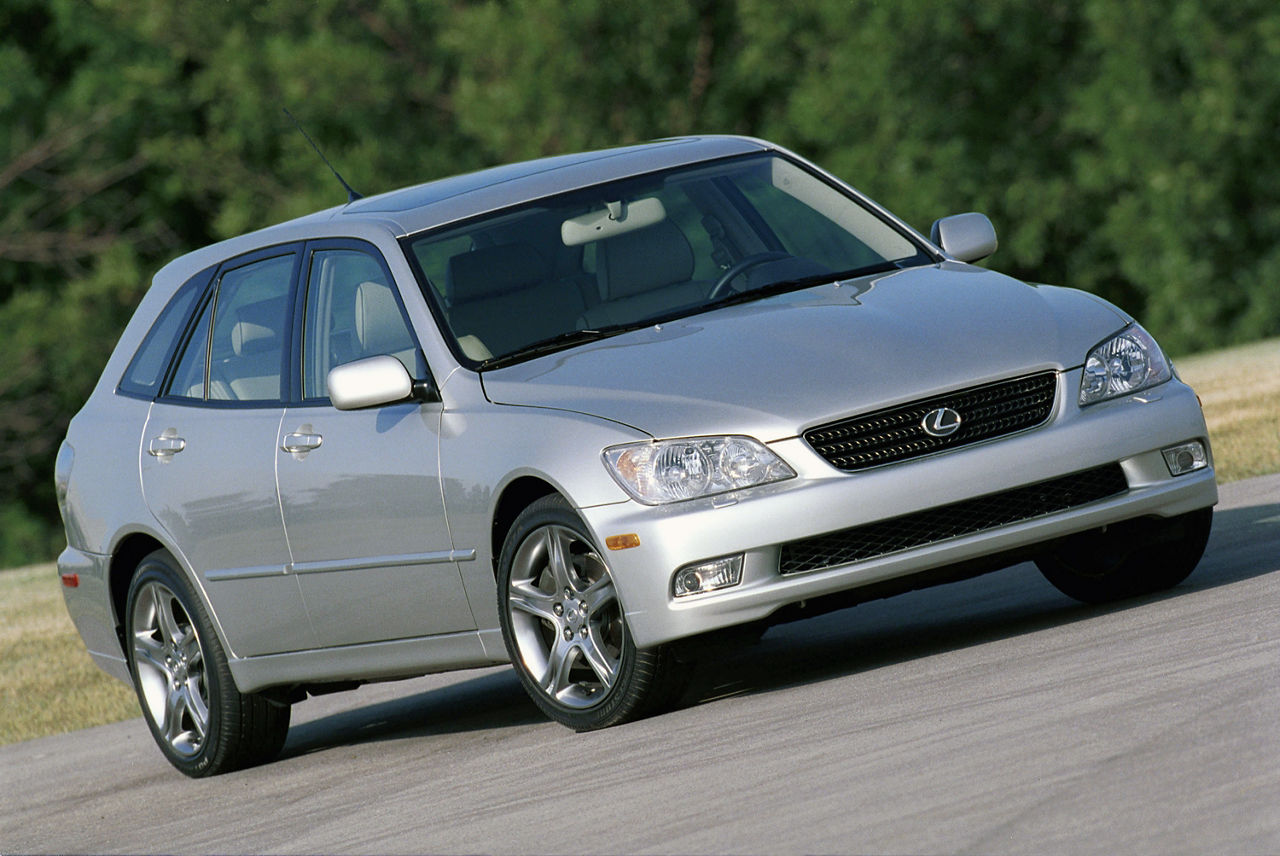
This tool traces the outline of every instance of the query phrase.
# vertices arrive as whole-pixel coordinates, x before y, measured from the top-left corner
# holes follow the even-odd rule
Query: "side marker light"
[[[639,535],[632,533],[618,535],[609,536],[605,539],[606,547],[610,550],[616,551],[633,548],[640,546]]]

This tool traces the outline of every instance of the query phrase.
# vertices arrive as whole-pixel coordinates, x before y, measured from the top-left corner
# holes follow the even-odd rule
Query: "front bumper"
[[[850,474],[832,468],[797,437],[769,445],[798,472],[797,479],[731,495],[656,507],[631,502],[581,509],[601,544],[608,536],[635,533],[641,546],[606,554],[637,645],[645,647],[764,618],[787,605],[993,555],[1021,550],[1077,532],[1141,516],[1173,516],[1216,504],[1217,492],[1213,467],[1172,478],[1159,450],[1189,440],[1209,441],[1195,393],[1177,379],[1141,394],[1080,409],[1075,402],[1079,370],[1059,375],[1058,404],[1049,422],[1036,429],[947,452]],[[778,569],[783,544],[1019,488],[1112,463],[1121,466],[1129,488],[1114,496],[1060,511],[847,564],[783,576]],[[737,554],[744,555],[742,583],[729,589],[676,599],[671,592],[672,573],[688,563]]]

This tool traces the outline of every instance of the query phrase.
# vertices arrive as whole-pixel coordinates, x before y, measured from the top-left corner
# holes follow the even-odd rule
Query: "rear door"
[[[334,646],[472,630],[475,626],[461,581],[445,518],[438,462],[440,404],[403,403],[357,411],[338,411],[328,400],[325,377],[333,366],[386,353],[400,359],[414,378],[426,378],[427,368],[382,257],[373,246],[355,240],[308,243],[297,312],[302,319],[296,337],[298,373],[293,382],[295,404],[286,410],[275,447],[281,504],[296,575],[321,646]]]
[[[297,245],[269,250],[228,263],[218,271],[185,342],[180,347],[164,393],[153,403],[142,439],[140,466],[144,494],[150,509],[199,577],[234,655],[249,656],[314,647],[315,641],[296,579],[287,573],[290,558],[275,482],[277,440],[284,409],[283,393],[289,355],[292,286],[301,254]]]

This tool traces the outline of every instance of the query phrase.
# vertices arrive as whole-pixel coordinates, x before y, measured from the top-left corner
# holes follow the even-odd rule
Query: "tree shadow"
[[[693,707],[730,696],[771,692],[873,670],[908,661],[1029,634],[1255,578],[1280,570],[1280,503],[1229,509],[1215,513],[1214,528],[1204,559],[1189,579],[1170,591],[1107,605],[1083,605],[1055,591],[1030,563],[968,580],[942,585],[771,628],[759,643],[717,647],[705,653],[677,707]],[[287,758],[352,744],[534,725],[547,721],[523,690],[513,670],[503,669],[412,695],[339,712],[293,726],[281,757]]]

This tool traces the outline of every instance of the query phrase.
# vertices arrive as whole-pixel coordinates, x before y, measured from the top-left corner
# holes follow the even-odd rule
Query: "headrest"
[[[279,336],[278,328],[284,325],[284,298],[275,298],[240,307],[236,312],[236,322],[231,331],[233,352],[238,356],[253,353],[261,353],[276,347]]]
[[[413,342],[392,290],[387,285],[366,280],[357,286],[355,296],[354,319],[358,339],[365,355],[391,354],[412,348]]]
[[[448,275],[450,298],[454,305],[516,290],[526,285],[546,279],[550,272],[550,265],[529,243],[519,242],[478,249],[450,257]]]
[[[670,220],[663,220],[657,224],[601,241],[600,254],[607,298],[612,299],[623,297],[691,279],[694,267],[694,259],[692,249],[680,229]]]

